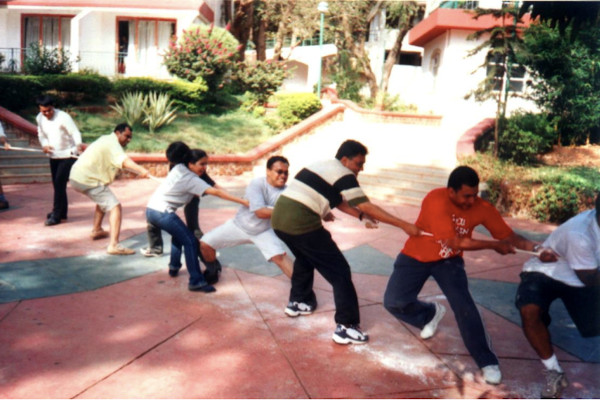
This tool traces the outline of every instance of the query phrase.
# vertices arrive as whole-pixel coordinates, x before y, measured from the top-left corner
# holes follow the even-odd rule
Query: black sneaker
[[[53,215],[53,213],[51,212],[49,213],[48,213],[46,217],[47,217],[47,219],[51,218]],[[66,220],[69,218],[65,215],[63,216],[61,216],[60,220]]]
[[[207,293],[211,293],[216,291],[216,290],[213,286],[203,282],[204,283],[194,284],[196,285],[189,284],[188,286],[188,290],[191,291],[199,291]]]
[[[168,273],[170,277],[177,277],[179,272],[180,268],[175,268],[169,267],[169,269]]]
[[[205,279],[210,285],[217,283],[219,280],[222,269],[222,267],[219,261],[217,260],[211,262],[205,262],[206,267],[207,267],[203,274],[204,274]]]
[[[292,302],[290,301],[284,311],[288,316],[292,317],[296,317],[302,315],[309,315],[313,313],[316,308],[306,303],[300,302]]]
[[[55,217],[51,217],[47,219],[44,224],[46,226],[51,226],[55,225],[60,224],[60,220],[53,218]]]
[[[341,344],[365,344],[369,338],[367,334],[363,333],[358,325],[350,325],[346,326],[342,324],[338,324],[332,338],[336,343]]]

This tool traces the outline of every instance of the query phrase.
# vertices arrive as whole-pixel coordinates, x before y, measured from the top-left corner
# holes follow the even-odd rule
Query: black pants
[[[53,218],[58,220],[67,218],[68,210],[68,202],[66,186],[69,179],[70,172],[72,165],[77,161],[73,158],[69,158],[65,159],[50,159],[50,165],[52,180],[54,191],[53,208],[51,213]]]
[[[200,230],[198,219],[198,214],[200,199],[198,196],[194,196],[190,202],[184,206],[184,213],[187,227],[193,234],[196,230]],[[149,244],[149,248],[157,252],[163,252],[163,243],[161,229],[149,222],[147,224],[147,232]]]
[[[332,285],[336,309],[335,318],[336,323],[347,325],[360,324],[360,318],[358,301],[356,291],[351,278],[350,266],[327,230],[321,228],[315,231],[299,235],[292,235],[276,230],[277,235],[289,248],[295,257],[293,272],[291,280],[292,285],[289,300],[314,305],[316,300],[313,290],[314,273],[315,269]]]

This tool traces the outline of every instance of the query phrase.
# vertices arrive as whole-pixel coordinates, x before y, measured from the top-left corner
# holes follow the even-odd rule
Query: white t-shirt
[[[600,228],[597,222],[595,210],[588,210],[577,215],[558,227],[543,243],[543,247],[550,248],[560,256],[557,262],[551,263],[543,263],[536,257],[530,259],[524,264],[523,271],[528,272],[539,272],[570,286],[579,287],[585,286],[577,276],[575,270],[584,270],[597,269],[600,264]]]
[[[81,134],[69,114],[58,109],[54,109],[54,114],[51,120],[47,119],[41,112],[36,117],[38,128],[38,138],[42,147],[47,146],[51,146],[55,149],[49,154],[50,158],[58,159],[63,158],[69,158],[73,155],[77,154],[77,146],[82,143]]]
[[[191,171],[183,164],[177,164],[170,172],[151,197],[147,207],[160,212],[175,212],[178,208],[183,206],[189,202],[195,195],[202,196],[206,189],[212,187],[197,175]]]
[[[285,186],[280,188],[270,185],[267,181],[266,177],[257,177],[252,180],[246,189],[245,198],[250,202],[249,207],[241,206],[234,219],[234,223],[245,232],[250,235],[257,235],[271,228],[270,218],[260,218],[256,216],[255,211],[265,207],[273,207],[279,196],[283,191]]]

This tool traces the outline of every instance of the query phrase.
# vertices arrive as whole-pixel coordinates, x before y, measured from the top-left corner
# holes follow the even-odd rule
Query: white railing
[[[135,54],[130,56],[126,53],[102,52],[98,51],[80,51],[77,55],[71,54],[72,66],[73,71],[91,70],[106,76],[149,76],[159,78],[169,78],[170,76],[165,68],[162,64],[162,56],[160,51],[151,52],[147,52],[144,60],[140,60]],[[22,72],[22,64],[26,49],[18,48],[0,48],[0,53],[2,56],[3,61],[0,65],[0,72],[7,72],[18,73]]]

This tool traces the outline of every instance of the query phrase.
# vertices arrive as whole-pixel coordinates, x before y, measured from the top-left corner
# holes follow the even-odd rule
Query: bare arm
[[[123,168],[128,169],[134,171],[138,174],[139,177],[145,178],[149,176],[149,171],[147,170],[143,167],[136,163],[128,157],[123,161]]]
[[[263,219],[267,219],[271,218],[272,212],[273,212],[273,208],[271,207],[264,207],[254,211],[255,215],[259,218]]]
[[[421,230],[413,224],[403,220],[389,213],[380,207],[368,201],[357,205],[358,210],[354,209],[359,212],[355,216],[359,216],[361,211],[373,220],[383,222],[400,228],[410,236],[418,236],[421,234]]]
[[[508,254],[515,253],[515,248],[532,251],[537,244],[515,233],[514,233],[505,239],[501,240],[484,240],[469,238],[460,238],[458,237],[447,240],[447,245],[452,248],[458,250],[476,250],[491,249],[501,254]]]
[[[222,189],[219,189],[212,187],[209,188],[205,190],[206,195],[207,194],[219,197],[225,200],[226,200],[238,203],[247,207],[249,206],[249,204],[248,200],[240,198],[229,193]]]
[[[600,286],[600,274],[598,268],[594,269],[586,270],[575,270],[577,277],[587,286]]]

